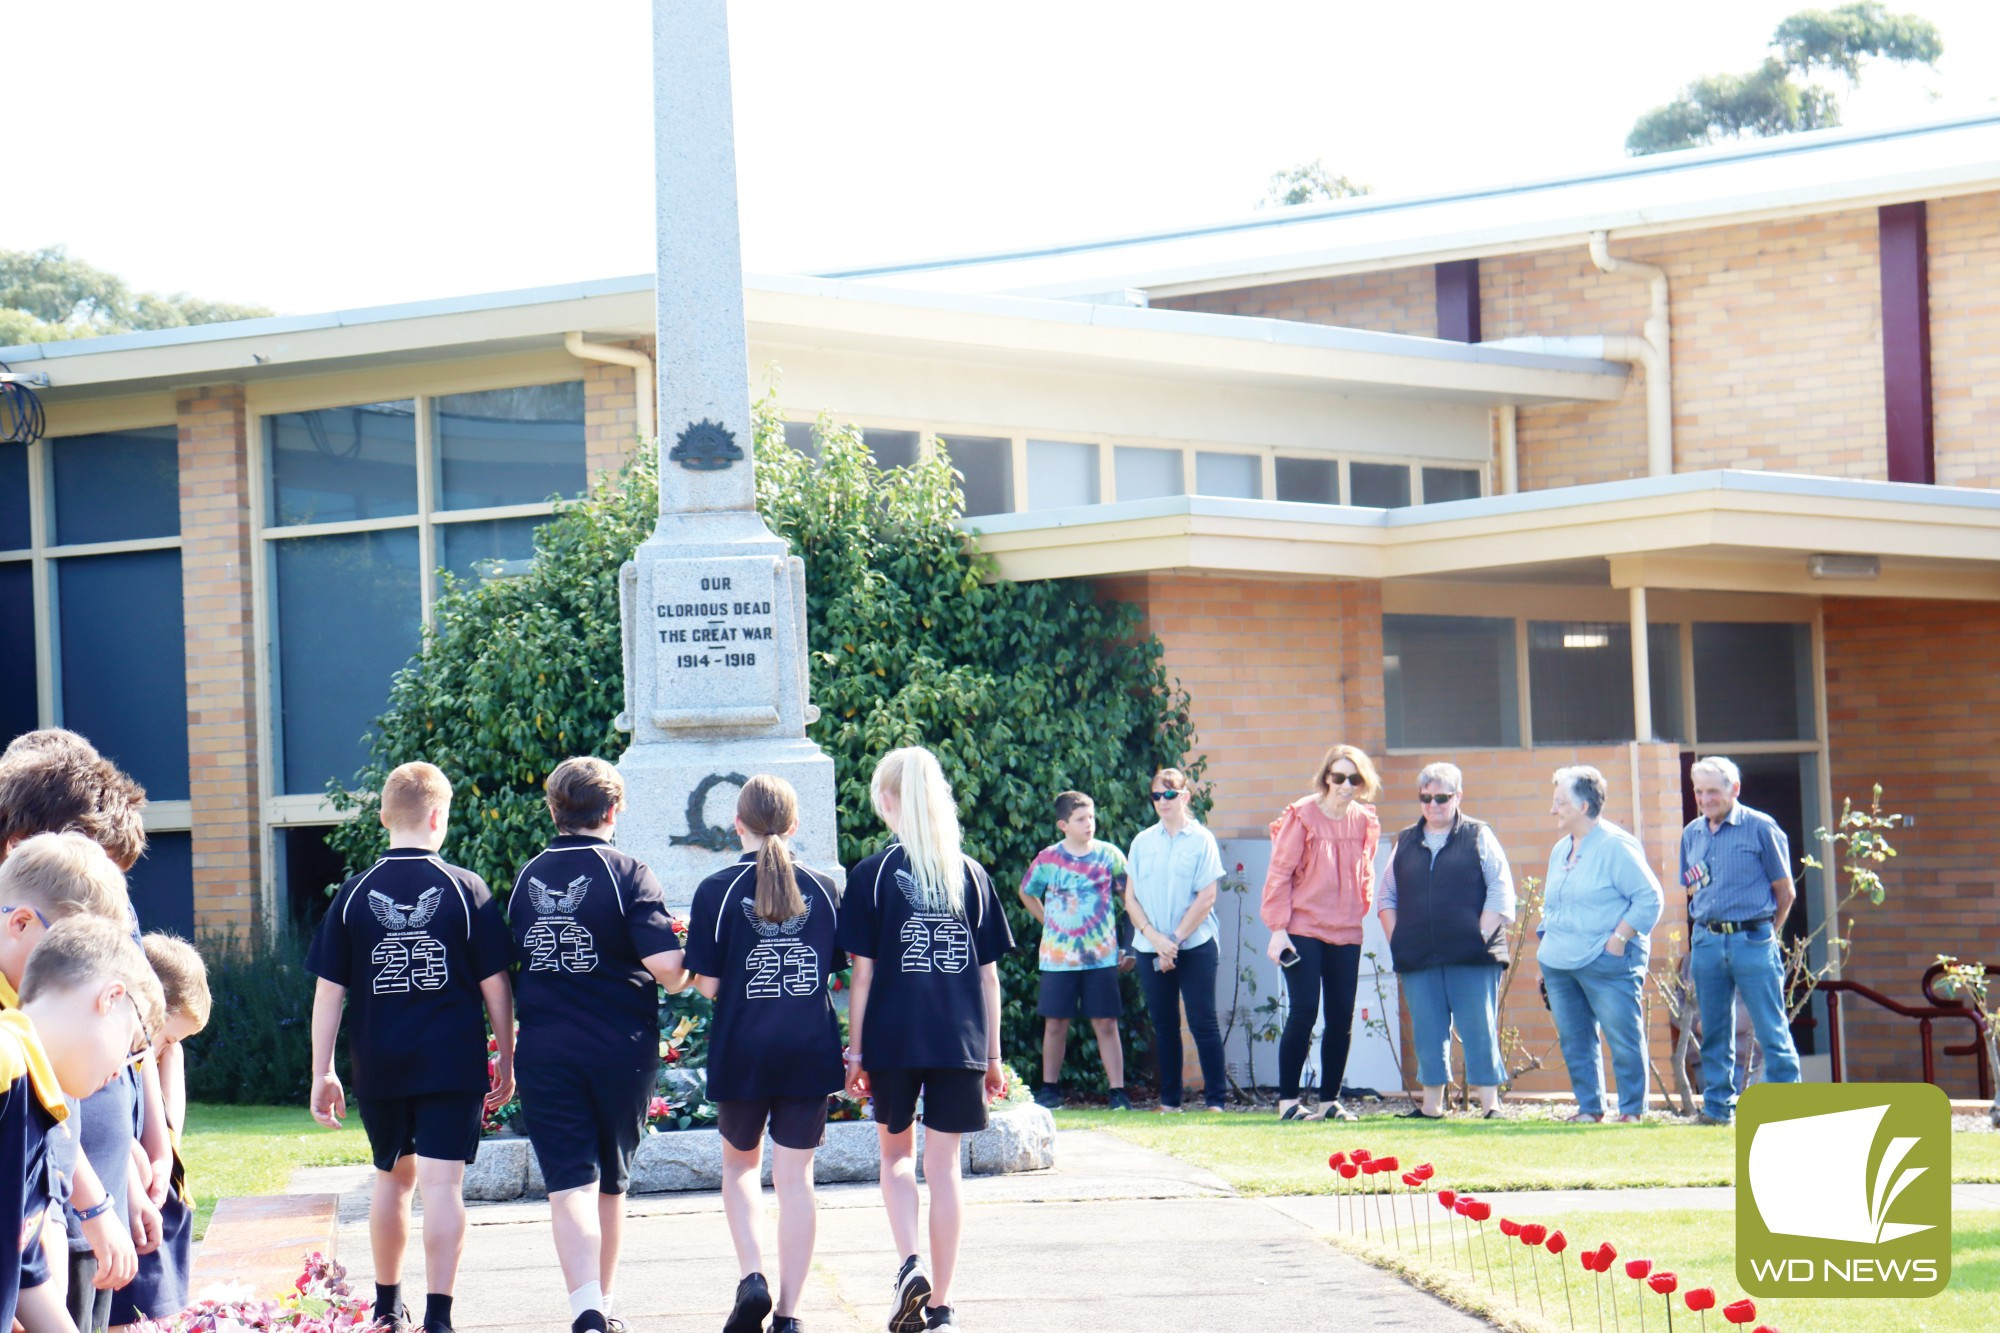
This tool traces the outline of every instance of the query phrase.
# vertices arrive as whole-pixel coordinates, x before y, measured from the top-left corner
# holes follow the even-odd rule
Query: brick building
[[[1521,874],[1539,874],[1550,843],[1547,776],[1565,762],[1596,763],[1612,781],[1610,817],[1641,833],[1670,892],[1656,951],[1685,916],[1672,863],[1694,753],[1728,752],[1746,768],[1746,799],[1787,823],[1795,846],[1879,781],[1888,807],[1911,814],[1885,907],[1860,909],[1850,976],[1908,1001],[1938,951],[2000,958],[2000,900],[1974,820],[2000,721],[1994,668],[2000,643],[2000,115],[1884,132],[1836,132],[1651,158],[1583,176],[1407,201],[1361,198],[1180,232],[747,285],[752,374],[776,365],[779,400],[800,431],[821,411],[859,423],[885,466],[943,449],[965,476],[970,528],[1009,578],[1079,578],[1141,606],[1193,700],[1221,836],[1252,841],[1338,739],[1384,754],[1386,826],[1414,820],[1413,774],[1439,756],[1466,770],[1469,811],[1493,820]],[[528,555],[534,526],[651,427],[651,280],[639,279],[4,350],[0,360],[47,377],[48,439],[0,449],[0,732],[59,722],[90,733],[153,791],[154,852],[135,877],[153,920],[215,927],[276,923],[327,879],[325,786],[359,767],[362,734],[436,601],[438,568],[480,578]],[[1855,1075],[1914,1075],[1911,1028],[1857,1015],[1845,1045]],[[1806,872],[1794,929],[1824,921],[1837,886]],[[1944,1058],[1942,1082],[1969,1094],[1969,1061]],[[1516,1010],[1533,1045],[1548,1038],[1539,1008]],[[1823,1063],[1824,1025],[1802,1035]]]

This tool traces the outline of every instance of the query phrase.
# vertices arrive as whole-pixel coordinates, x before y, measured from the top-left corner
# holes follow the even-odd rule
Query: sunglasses
[[[128,1053],[126,1063],[128,1067],[136,1065],[150,1052],[153,1044],[153,1037],[138,1009],[135,997],[128,991],[124,997],[131,1005],[134,1019],[140,1030],[140,1036],[137,1044]]]
[[[37,908],[28,906],[45,929],[50,928],[52,924],[48,918]],[[0,905],[0,918],[19,909],[16,905]]]
[[[1173,800],[1182,795],[1182,791],[1175,789],[1167,789],[1151,792],[1151,800],[1157,803],[1161,803]]]
[[[1358,788],[1366,785],[1366,779],[1358,773],[1347,774],[1335,771],[1327,774],[1327,780],[1330,785],[1348,784]]]
[[[1433,804],[1440,806],[1446,805],[1457,798],[1458,793],[1419,795],[1419,802]]]

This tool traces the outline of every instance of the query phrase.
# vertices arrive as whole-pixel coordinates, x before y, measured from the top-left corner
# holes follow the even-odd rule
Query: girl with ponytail
[[[710,1037],[708,1091],[718,1106],[724,1161],[723,1200],[742,1275],[725,1333],[759,1330],[776,1303],[771,1333],[798,1333],[797,1307],[810,1265],[815,1235],[813,1160],[826,1123],[827,1097],[843,1083],[840,1031],[827,983],[847,962],[836,943],[839,893],[830,877],[794,861],[790,843],[798,828],[798,801],[792,786],[781,778],[759,774],[743,785],[734,828],[745,852],[738,862],[703,880],[693,896],[685,960],[699,990],[716,1002]],[[775,1302],[763,1271],[757,1231],[762,1141],[767,1125],[774,1144],[772,1181],[779,1198],[779,1282]]]
[[[987,1127],[987,1103],[1002,1091],[998,959],[1014,942],[988,872],[964,854],[952,790],[934,754],[917,746],[885,754],[871,778],[872,804],[895,840],[850,871],[838,942],[854,963],[849,1003],[848,1089],[872,1096],[881,1150],[881,1189],[901,1264],[895,1278],[890,1333],[957,1328],[949,1301],[963,1219],[959,1136]],[[920,1260],[913,1124],[919,1095],[925,1108],[924,1171],[930,1199],[930,1269]]]

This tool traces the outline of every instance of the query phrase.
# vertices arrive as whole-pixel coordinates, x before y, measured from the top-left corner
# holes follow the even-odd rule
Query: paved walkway
[[[968,1217],[954,1302],[969,1330],[986,1333],[1283,1327],[1463,1331],[1489,1326],[1336,1249],[1319,1236],[1319,1223],[1284,1206],[1306,1201],[1241,1199],[1207,1171],[1093,1131],[1064,1131],[1053,1172],[967,1179]],[[619,1312],[637,1333],[719,1329],[738,1275],[717,1194],[638,1196],[631,1205],[618,1291]],[[565,1329],[568,1309],[549,1237],[545,1203],[476,1204],[455,1310],[459,1330]],[[811,1333],[859,1333],[882,1328],[894,1256],[875,1186],[822,1186],[814,1270],[799,1314]],[[372,1281],[366,1223],[368,1170],[300,1171],[292,1188],[342,1193],[340,1257],[363,1292]],[[423,1291],[421,1243],[413,1237],[404,1277],[406,1293]]]

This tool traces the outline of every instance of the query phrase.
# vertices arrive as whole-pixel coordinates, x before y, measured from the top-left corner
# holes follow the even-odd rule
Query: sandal
[[[1281,1110],[1278,1118],[1282,1121],[1302,1121],[1311,1119],[1303,1103],[1295,1103]]]
[[[1398,1118],[1426,1120],[1442,1120],[1448,1117],[1441,1113],[1434,1115],[1422,1111],[1420,1107],[1413,1107],[1409,1110],[1398,1114]]]
[[[1580,1111],[1565,1118],[1566,1123],[1601,1123],[1603,1119],[1602,1115],[1586,1113]]]
[[[1489,1120],[1499,1118],[1503,1118],[1501,1110],[1498,1107],[1484,1112],[1481,1118]]]
[[[1352,1122],[1357,1121],[1359,1117],[1337,1100],[1327,1103],[1322,1103],[1315,1118]]]

